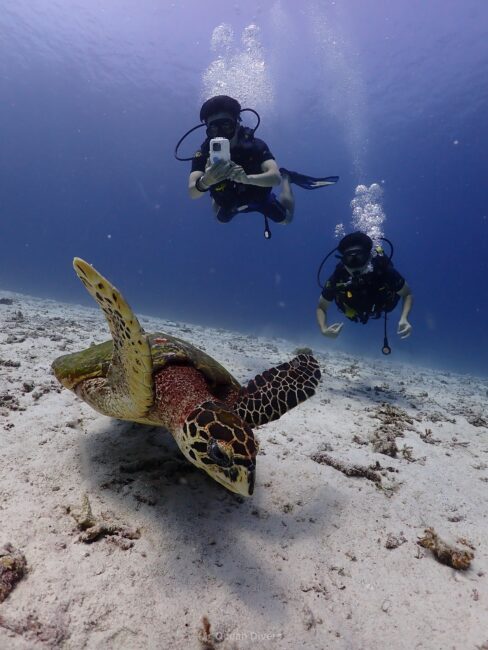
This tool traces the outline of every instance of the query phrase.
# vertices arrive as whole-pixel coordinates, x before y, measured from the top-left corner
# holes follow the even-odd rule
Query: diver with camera
[[[268,220],[286,225],[293,220],[295,204],[291,182],[305,189],[315,189],[336,183],[339,177],[314,178],[279,168],[266,142],[255,137],[255,132],[259,126],[260,120],[258,113],[250,108],[242,109],[237,99],[224,95],[209,98],[202,106],[200,112],[201,124],[188,131],[176,144],[175,157],[179,160],[192,160],[192,166],[188,184],[190,197],[197,200],[209,191],[217,219],[224,224],[230,222],[237,214],[255,212],[263,214],[265,222],[264,235],[268,240],[271,236]],[[205,127],[207,137],[191,159],[178,157],[178,149],[183,140],[192,132],[201,127]],[[241,114],[246,111],[252,112],[258,119],[254,129],[241,125]],[[281,191],[279,197],[271,190],[281,184]]]
[[[411,290],[403,277],[392,265],[393,247],[389,240],[381,238],[389,244],[391,249],[389,257],[385,254],[381,246],[374,246],[371,238],[363,232],[356,231],[343,237],[336,248],[325,257],[319,268],[317,276],[319,285],[322,290],[316,314],[319,327],[323,335],[330,338],[337,338],[343,327],[343,323],[328,324],[328,310],[334,301],[337,307],[349,320],[366,324],[370,318],[377,319],[384,315],[384,341],[382,349],[383,354],[387,355],[391,353],[387,333],[387,314],[393,311],[402,297],[402,309],[396,333],[404,340],[412,333],[412,327],[408,320],[413,302]],[[339,262],[324,286],[320,280],[320,273],[326,261],[337,250]]]

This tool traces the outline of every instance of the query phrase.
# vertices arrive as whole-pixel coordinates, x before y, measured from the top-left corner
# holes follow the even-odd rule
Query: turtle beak
[[[254,465],[247,469],[243,468],[237,480],[233,481],[227,480],[229,478],[209,473],[211,477],[230,491],[241,496],[248,497],[253,494],[255,486],[255,478],[256,474],[255,467]]]
[[[242,477],[242,480],[237,483],[233,485],[226,485],[227,488],[243,496],[247,497],[252,496],[255,486],[255,479],[256,475],[255,466],[251,466]]]

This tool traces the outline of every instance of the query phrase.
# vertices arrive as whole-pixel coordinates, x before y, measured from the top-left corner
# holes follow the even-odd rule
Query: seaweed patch
[[[27,566],[26,559],[22,552],[15,548],[10,544],[6,544],[0,551],[0,603],[5,600],[23,576],[25,575]]]
[[[107,536],[112,538],[110,541],[123,550],[127,550],[133,547],[133,540],[139,539],[141,535],[139,529],[117,524],[104,520],[98,521],[93,515],[88,495],[84,494],[81,510],[79,510],[68,507],[67,511],[74,518],[81,533],[78,538],[79,542],[90,543]]]
[[[468,569],[474,557],[472,550],[468,550],[450,545],[440,538],[433,528],[426,528],[424,537],[420,538],[417,543],[421,546],[432,551],[438,561],[455,569],[462,570]],[[471,544],[461,537],[457,542],[471,549],[475,548]]]

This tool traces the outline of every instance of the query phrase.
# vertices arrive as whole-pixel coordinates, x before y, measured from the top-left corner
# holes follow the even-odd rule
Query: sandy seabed
[[[324,374],[316,395],[277,421],[261,428],[256,491],[249,500],[234,496],[184,460],[170,435],[163,430],[110,419],[98,414],[57,383],[49,367],[55,357],[106,339],[108,331],[100,311],[1,291],[0,323],[0,544],[26,558],[26,571],[0,605],[0,650],[25,650],[33,648],[170,650],[319,649],[370,650],[474,650],[488,648],[488,380],[330,353],[315,352]],[[244,382],[262,370],[293,357],[295,346],[289,342],[141,317],[146,331],[163,331],[187,339],[214,356]],[[431,550],[416,543],[429,527],[464,555],[474,554],[469,568],[460,571],[438,561]],[[100,533],[90,544],[89,525],[96,522]]]

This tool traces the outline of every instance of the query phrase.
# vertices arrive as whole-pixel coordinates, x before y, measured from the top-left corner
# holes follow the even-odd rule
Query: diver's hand
[[[405,319],[401,319],[398,324],[397,333],[402,339],[409,337],[412,331],[412,327],[409,322]]]
[[[323,335],[329,338],[337,338],[340,333],[342,329],[344,324],[342,323],[336,323],[324,328],[321,330]]]
[[[250,182],[248,177],[242,166],[232,162],[232,167],[230,171],[229,177],[232,181],[243,184],[249,184]]]
[[[225,161],[221,160],[214,164],[207,167],[205,172],[201,178],[200,183],[206,187],[210,187],[223,181],[229,178],[229,176],[233,163],[230,161]]]

